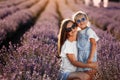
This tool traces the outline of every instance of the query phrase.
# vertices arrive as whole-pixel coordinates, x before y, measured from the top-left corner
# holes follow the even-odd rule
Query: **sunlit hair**
[[[76,20],[78,17],[84,15],[82,16],[86,16],[85,17],[88,21],[88,16],[85,12],[81,11],[79,11],[75,13],[72,17],[73,21],[77,21]]]
[[[83,17],[84,15],[87,20],[88,20],[87,25],[89,28],[91,25],[91,23],[90,23],[88,15],[84,12],[83,11],[79,11],[75,13],[72,17],[73,21],[75,22],[78,17],[83,15]]]
[[[66,31],[67,24],[70,22],[75,23],[70,19],[64,19],[61,23],[59,32],[58,37],[58,56],[60,57],[61,48],[68,36],[68,33]]]

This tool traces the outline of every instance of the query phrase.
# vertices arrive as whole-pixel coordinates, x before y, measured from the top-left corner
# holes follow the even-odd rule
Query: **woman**
[[[88,67],[86,68],[91,68],[96,69],[97,65],[97,63],[91,63],[85,64],[78,61],[77,60],[77,50],[76,41],[77,29],[76,25],[73,21],[69,19],[65,19],[61,24],[60,31],[59,30],[58,45],[58,52],[62,60],[60,68],[59,77],[58,75],[58,80],[89,80],[90,76],[87,73],[83,72],[76,72],[77,67],[85,68]]]

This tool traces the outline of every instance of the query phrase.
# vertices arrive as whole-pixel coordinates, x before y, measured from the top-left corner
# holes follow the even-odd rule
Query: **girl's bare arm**
[[[88,63],[91,62],[92,62],[96,49],[96,42],[94,38],[90,38],[91,47],[90,54],[87,61]]]

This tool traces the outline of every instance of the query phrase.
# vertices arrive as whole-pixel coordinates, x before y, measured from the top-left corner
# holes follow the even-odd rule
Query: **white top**
[[[90,28],[87,30],[87,34],[89,37],[89,39],[92,38],[96,39],[94,40],[97,41],[99,40],[99,38],[95,32],[96,31],[92,31],[94,30]],[[85,33],[86,29],[82,30],[81,29],[81,33]]]
[[[94,30],[90,28],[89,30],[88,28],[87,34],[89,37],[90,38],[94,38],[96,42],[97,41],[99,40],[99,38],[95,32],[96,31],[92,31]]]
[[[66,55],[67,54],[74,54],[77,61],[77,42],[75,41],[71,42],[68,40],[66,40],[61,49],[61,55],[60,55],[62,60],[60,70],[64,71],[65,72],[72,72],[76,71],[77,67],[73,66],[70,62]]]

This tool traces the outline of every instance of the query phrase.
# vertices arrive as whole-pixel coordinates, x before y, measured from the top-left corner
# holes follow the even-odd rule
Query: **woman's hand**
[[[56,56],[59,60],[61,58],[59,54],[56,55]]]

